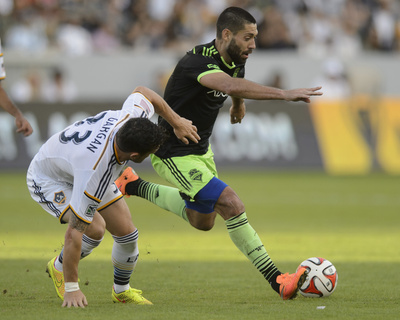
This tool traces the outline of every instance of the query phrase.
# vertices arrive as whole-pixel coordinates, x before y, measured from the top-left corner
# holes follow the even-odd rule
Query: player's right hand
[[[20,115],[22,116],[17,116],[15,121],[17,129],[16,133],[22,133],[25,137],[31,135],[33,131],[33,130],[30,124],[27,119],[24,116]]]
[[[174,128],[174,132],[178,139],[179,139],[186,144],[189,144],[189,139],[195,143],[197,143],[201,139],[197,132],[197,128],[196,126],[192,124],[192,121],[185,118],[181,117],[178,123],[176,124]]]
[[[69,307],[67,308],[74,307],[78,307],[85,308],[88,304],[87,300],[85,296],[80,289],[79,291],[69,292],[65,292],[64,297],[64,301],[62,305],[62,307]]]

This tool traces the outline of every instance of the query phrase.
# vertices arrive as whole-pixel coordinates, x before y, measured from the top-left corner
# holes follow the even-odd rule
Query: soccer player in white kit
[[[78,281],[78,261],[90,254],[101,242],[106,229],[110,232],[114,240],[112,252],[112,260],[114,267],[114,284],[112,290],[112,301],[117,302],[140,304],[151,304],[142,294],[140,290],[131,288],[129,282],[138,258],[138,231],[133,223],[129,209],[121,193],[113,182],[129,160],[139,163],[156,151],[166,138],[165,131],[149,120],[155,112],[168,121],[175,129],[174,133],[185,144],[189,143],[189,139],[197,144],[199,138],[196,127],[188,120],[177,115],[159,95],[150,89],[141,86],[136,88],[132,94],[125,101],[121,110],[109,110],[70,125],[63,131],[55,134],[42,146],[31,162],[27,175],[27,184],[32,198],[41,205],[43,209],[58,219],[62,223],[68,223],[64,247],[60,254],[49,261],[46,269],[53,281],[58,295],[63,301],[62,307],[83,307],[87,305],[87,299],[80,289]]]
[[[4,64],[4,60],[1,43],[1,38],[0,40],[0,107],[2,108],[10,114],[15,117],[15,121],[18,133],[22,133],[25,136],[29,136],[33,131],[33,130],[30,124],[16,105],[11,101],[6,92],[2,86],[1,82],[6,78],[6,74]]]

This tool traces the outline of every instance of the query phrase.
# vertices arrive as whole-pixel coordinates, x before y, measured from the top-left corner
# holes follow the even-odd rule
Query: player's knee
[[[232,218],[240,214],[245,211],[245,206],[241,200],[233,190],[228,186],[221,195],[216,204],[215,209],[222,217],[225,220]]]
[[[191,223],[193,227],[194,227],[199,230],[204,231],[208,231],[212,229],[214,225],[214,222],[202,222],[200,223],[198,222],[194,224],[192,223]]]
[[[91,238],[96,240],[100,240],[104,237],[105,231],[105,224],[104,226],[98,225],[96,225],[95,228],[91,229],[89,235],[87,232],[86,234]]]
[[[87,229],[85,233],[87,236],[95,240],[101,240],[104,236],[106,228],[106,224],[104,219],[99,215],[97,216],[99,217],[95,217],[92,222]]]
[[[216,213],[214,212],[208,214],[200,213],[194,210],[188,209],[186,209],[187,216],[190,223],[193,227],[199,230],[204,231],[208,231],[212,229],[214,225],[215,221]]]

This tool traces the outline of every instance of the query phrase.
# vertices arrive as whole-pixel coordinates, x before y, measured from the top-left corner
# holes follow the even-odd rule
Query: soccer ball
[[[333,293],[337,286],[338,279],[338,275],[335,266],[329,261],[323,258],[317,257],[312,257],[302,262],[299,267],[306,267],[309,273],[308,274],[306,280],[303,285],[299,288],[299,292],[306,297],[325,297],[329,296]]]

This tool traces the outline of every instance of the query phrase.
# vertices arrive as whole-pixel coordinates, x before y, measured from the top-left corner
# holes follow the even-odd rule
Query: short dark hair
[[[219,40],[222,36],[222,32],[224,29],[228,29],[234,34],[244,29],[245,24],[256,24],[256,20],[250,13],[243,9],[238,7],[228,7],[222,12],[218,18],[216,25],[217,33],[217,37]]]
[[[122,125],[116,135],[116,143],[120,150],[124,152],[137,152],[140,154],[144,154],[153,151],[162,145],[167,138],[167,134],[164,128],[159,126],[146,118],[131,118]]]

